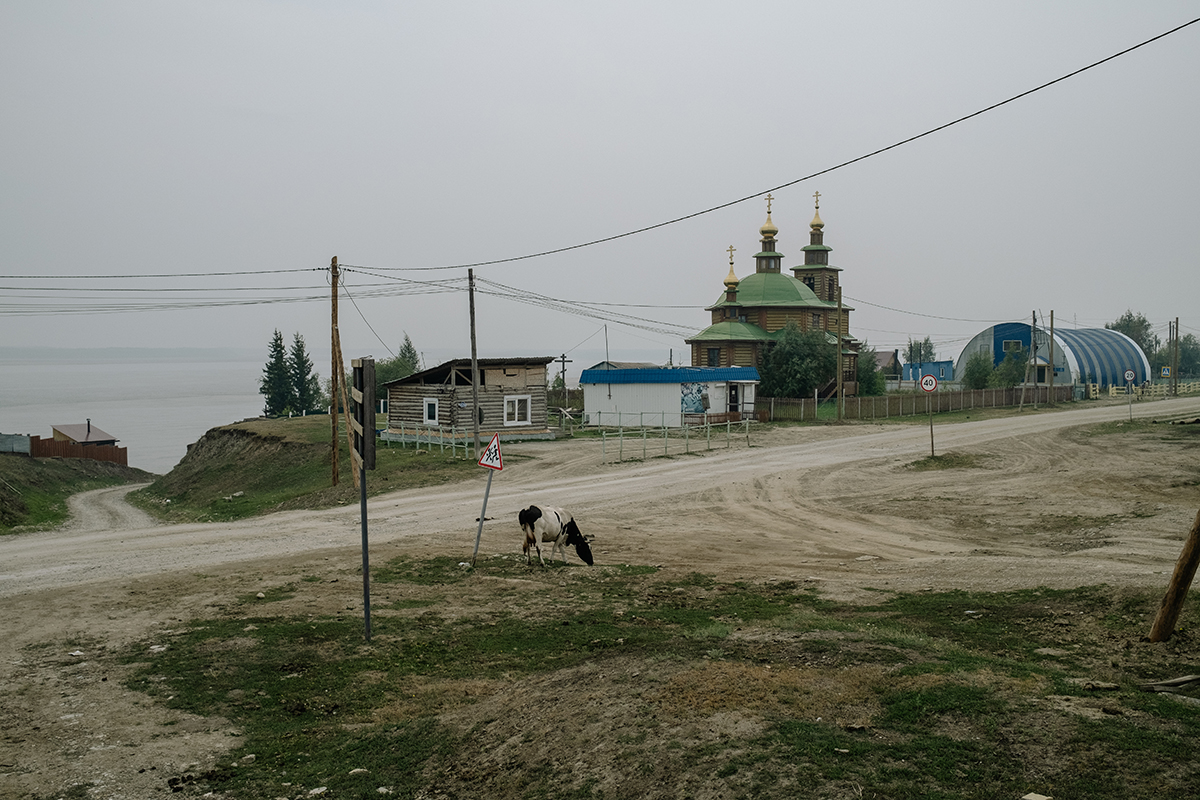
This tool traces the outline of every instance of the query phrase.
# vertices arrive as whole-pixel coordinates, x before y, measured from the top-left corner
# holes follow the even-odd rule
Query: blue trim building
[[[716,416],[739,419],[753,415],[756,389],[760,376],[754,367],[693,367],[616,368],[594,368],[583,370],[580,381],[584,394],[584,422],[591,425],[678,427],[695,419]]]
[[[956,378],[962,379],[968,359],[976,352],[985,352],[991,355],[993,366],[998,365],[1009,350],[1019,348],[1030,350],[1036,366],[1036,384],[1049,385],[1051,376],[1049,370],[1053,367],[1053,382],[1058,385],[1097,383],[1101,386],[1125,385],[1124,373],[1128,368],[1134,371],[1136,384],[1151,379],[1150,365],[1146,356],[1138,345],[1125,334],[1109,329],[1056,329],[1053,338],[1053,362],[1051,366],[1051,339],[1049,330],[1040,326],[1035,330],[1029,323],[1002,323],[981,331],[964,347],[955,367]]]

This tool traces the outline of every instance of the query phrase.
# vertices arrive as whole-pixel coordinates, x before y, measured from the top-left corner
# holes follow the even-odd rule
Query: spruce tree
[[[297,413],[311,412],[319,409],[321,398],[320,377],[313,372],[313,364],[306,351],[304,338],[297,332],[294,337],[287,364],[289,380],[292,394],[292,410]]]
[[[264,367],[259,392],[265,396],[264,414],[268,416],[278,416],[286,413],[292,404],[293,397],[292,386],[289,374],[284,343],[280,331],[276,328],[269,347],[269,357]]]

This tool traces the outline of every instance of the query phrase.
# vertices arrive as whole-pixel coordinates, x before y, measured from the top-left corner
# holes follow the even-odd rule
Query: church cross
[[[771,213],[771,205],[773,198],[769,192],[766,198],[768,207],[767,210],[769,216]]]
[[[819,201],[820,193],[821,192],[818,191],[814,192],[815,203],[815,207],[819,210]]]
[[[735,251],[735,249],[731,244],[728,249],[730,256],[730,266],[733,267],[734,259],[733,254]]]

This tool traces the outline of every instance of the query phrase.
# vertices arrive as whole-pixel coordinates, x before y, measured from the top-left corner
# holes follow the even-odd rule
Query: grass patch
[[[189,451],[172,471],[149,486],[130,495],[130,502],[167,521],[229,521],[281,510],[325,508],[359,502],[359,491],[354,487],[351,463],[344,437],[339,437],[339,486],[331,486],[330,420],[326,415],[283,419],[256,419],[209,430]],[[377,441],[377,468],[366,474],[369,497],[394,490],[444,484],[479,474],[474,461],[446,451],[406,448]]]
[[[372,574],[379,600],[372,644],[362,642],[361,620],[301,615],[306,593],[333,591],[325,583],[300,581],[230,608],[223,617],[196,621],[164,641],[142,643],[124,652],[129,686],[177,709],[228,718],[242,729],[242,745],[196,781],[195,789],[245,797],[302,796],[323,785],[332,797],[374,797],[382,787],[399,796],[577,797],[702,796],[750,797],[855,796],[866,786],[881,798],[1014,798],[1035,790],[1061,798],[1152,798],[1171,791],[1182,797],[1200,778],[1200,765],[1190,754],[1200,723],[1193,707],[1136,690],[1142,680],[1200,672],[1200,642],[1180,632],[1168,647],[1139,643],[1158,600],[1102,587],[986,593],[882,594],[874,605],[850,606],[828,602],[802,584],[725,582],[699,573],[671,579],[650,567],[530,568],[519,559],[494,557],[469,570],[451,559],[394,559]],[[1107,680],[1123,687],[1100,698],[1074,678]],[[1063,698],[1096,712],[1090,716],[1059,710]],[[1184,632],[1197,627],[1200,615],[1189,606],[1181,623]]]
[[[982,467],[988,458],[980,455],[951,452],[940,455],[930,456],[910,463],[906,466],[915,471],[923,471],[976,468]]]
[[[68,517],[67,498],[76,493],[104,487],[151,481],[156,476],[142,470],[90,459],[32,458],[15,454],[0,454],[0,534],[45,529],[63,523]]]

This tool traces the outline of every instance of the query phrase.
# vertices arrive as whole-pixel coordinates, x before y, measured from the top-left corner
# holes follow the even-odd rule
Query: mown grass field
[[[1144,642],[1160,598],[1101,587],[974,594],[969,592],[879,593],[877,603],[854,606],[828,602],[804,582],[731,583],[700,573],[670,576],[646,565],[530,568],[517,558],[491,557],[470,570],[453,559],[392,560],[373,573],[373,639],[365,643],[360,608],[342,605],[328,611],[328,592],[347,590],[316,574],[236,601],[221,616],[194,621],[167,638],[143,642],[108,657],[126,663],[127,685],[172,708],[229,719],[242,730],[242,746],[204,771],[164,777],[181,793],[233,798],[477,797],[482,798],[1017,798],[1034,791],[1057,799],[1192,797],[1200,775],[1194,743],[1200,734],[1200,707],[1186,699],[1141,691],[1142,682],[1200,673],[1200,616],[1190,602],[1170,643]]]

